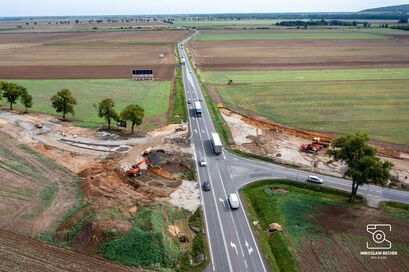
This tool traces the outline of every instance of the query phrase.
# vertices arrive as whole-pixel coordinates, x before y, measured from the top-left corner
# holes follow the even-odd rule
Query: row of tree
[[[107,98],[102,100],[96,105],[94,104],[100,118],[104,118],[107,123],[108,129],[109,131],[111,127],[112,121],[119,121],[119,120],[131,122],[131,129],[133,134],[135,126],[141,125],[144,117],[144,109],[136,104],[131,104],[126,107],[118,114],[115,109],[115,102],[112,98]],[[77,99],[74,97],[69,89],[62,89],[61,91],[57,92],[57,94],[51,97],[52,107],[55,108],[57,113],[61,113],[63,120],[66,120],[66,115],[69,114],[75,115],[74,107],[77,103]]]
[[[352,21],[353,22],[348,21],[334,20],[328,20],[322,19],[320,20],[309,20],[311,21],[300,20],[282,21],[275,24],[277,26],[290,26],[288,27],[297,26],[304,26],[302,27],[311,26],[356,26],[361,25],[366,28],[366,27],[370,27],[370,24],[368,22]]]
[[[112,121],[129,121],[131,124],[132,134],[134,131],[134,127],[142,124],[144,116],[144,109],[136,104],[131,104],[126,107],[118,114],[115,109],[115,101],[109,97],[101,101],[96,105],[94,105],[100,118],[104,118],[107,123],[109,130],[111,127]],[[13,83],[0,81],[0,99],[5,98],[12,111],[14,106],[18,101],[24,106],[26,114],[33,105],[33,98],[29,93],[25,87]],[[77,99],[74,97],[69,89],[62,89],[50,98],[53,109],[54,108],[57,113],[61,113],[63,120],[66,120],[66,115],[69,114],[75,115],[74,105],[77,105]]]
[[[18,85],[14,83],[4,82],[0,81],[0,100],[4,97],[7,101],[10,107],[10,109],[13,109],[13,105],[20,101],[20,102],[25,108],[25,112],[27,112],[29,108],[31,108],[33,104],[33,99],[31,95],[30,95],[25,87]]]

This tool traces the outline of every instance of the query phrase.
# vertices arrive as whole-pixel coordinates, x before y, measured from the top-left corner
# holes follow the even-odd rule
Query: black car
[[[211,186],[209,182],[204,182],[202,186],[204,191],[210,191],[211,190]]]

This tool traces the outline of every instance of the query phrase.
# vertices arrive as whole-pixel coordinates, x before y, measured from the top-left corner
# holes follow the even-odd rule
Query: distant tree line
[[[312,20],[308,21],[302,20],[295,20],[278,22],[274,25],[279,26],[297,27],[316,26],[356,26],[361,25],[365,27],[370,27],[370,25],[368,22],[352,21],[353,22],[348,21],[334,20],[328,20],[322,19],[320,20]]]
[[[392,26],[389,28],[403,30],[405,31],[409,31],[409,26]]]

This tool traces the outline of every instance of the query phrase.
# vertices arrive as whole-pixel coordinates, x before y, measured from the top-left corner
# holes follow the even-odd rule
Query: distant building
[[[136,70],[132,70],[132,78],[135,80],[154,80],[154,71],[152,70],[146,69],[148,70],[138,69],[134,69]]]

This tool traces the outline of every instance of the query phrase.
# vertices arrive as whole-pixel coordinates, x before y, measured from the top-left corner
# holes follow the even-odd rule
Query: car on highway
[[[207,182],[204,182],[202,186],[204,191],[210,191],[211,189],[211,184],[210,183],[206,181]]]
[[[237,194],[233,193],[228,195],[228,201],[231,208],[232,209],[238,209],[240,205],[239,200]]]
[[[323,179],[317,176],[309,175],[307,179],[307,182],[315,183],[319,184],[323,184]]]
[[[204,100],[203,97],[199,97],[199,101],[203,101]]]
[[[188,104],[191,104],[192,102],[190,98],[188,100]]]
[[[199,162],[199,165],[202,167],[206,167],[207,165],[206,159],[203,157],[202,157]]]

